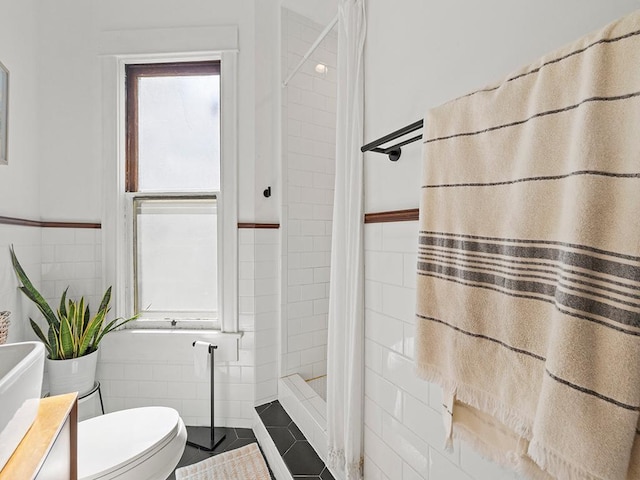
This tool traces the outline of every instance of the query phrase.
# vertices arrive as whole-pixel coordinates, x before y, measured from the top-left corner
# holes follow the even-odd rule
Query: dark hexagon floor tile
[[[306,441],[307,440],[304,435],[299,429],[295,423],[291,422],[288,427],[292,434],[296,440]]]
[[[236,432],[234,428],[220,427],[215,427],[216,434],[224,433],[225,437],[215,448],[212,452],[199,447],[194,445],[187,445],[187,446],[195,449],[200,450],[205,453],[209,456],[226,451],[229,445],[238,439]]]
[[[248,428],[235,428],[235,431],[238,438],[243,439],[256,439],[255,433],[254,433],[252,429]]]
[[[252,443],[257,443],[255,439],[241,438],[239,438],[230,444],[226,451],[230,451],[248,445]]]
[[[323,462],[308,442],[304,441],[297,441],[283,456],[284,461],[292,475],[312,475],[319,476],[325,467]]]
[[[274,401],[270,406],[261,413],[259,415],[262,421],[266,427],[287,427],[292,421],[291,419],[284,409],[278,401]]]
[[[255,407],[256,412],[259,414],[263,412],[265,410],[270,406],[272,402],[271,402],[258,406]]]
[[[292,446],[296,441],[290,431],[285,427],[267,427],[267,431],[273,440],[281,456],[285,454]]]
[[[320,476],[321,480],[335,480],[333,475],[331,473],[327,467],[325,467],[325,468],[321,474]]]

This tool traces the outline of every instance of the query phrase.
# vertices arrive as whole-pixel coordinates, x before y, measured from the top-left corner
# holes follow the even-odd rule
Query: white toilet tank
[[[166,407],[145,407],[119,411],[80,422],[78,426],[78,479],[83,480],[105,480],[109,479],[128,480],[151,480],[164,479],[172,473],[182,455],[186,441],[186,428],[177,411]]]

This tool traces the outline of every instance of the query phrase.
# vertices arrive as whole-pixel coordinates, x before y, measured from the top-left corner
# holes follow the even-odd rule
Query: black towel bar
[[[391,161],[397,161],[401,155],[401,147],[419,140],[422,139],[422,134],[415,136],[396,144],[386,148],[378,148],[382,145],[404,136],[410,133],[423,128],[424,120],[420,120],[413,123],[384,136],[361,147],[361,152],[371,151],[388,155]]]

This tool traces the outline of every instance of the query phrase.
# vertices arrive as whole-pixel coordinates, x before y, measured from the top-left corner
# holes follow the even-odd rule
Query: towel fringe
[[[459,424],[453,433],[453,437],[457,440],[463,441],[470,446],[483,457],[502,467],[513,469],[517,469],[520,461],[517,454],[509,454],[505,456],[496,454],[495,450],[492,450],[491,446],[487,444]]]
[[[578,468],[570,463],[553,451],[541,445],[539,441],[534,440],[530,442],[527,454],[535,463],[540,468],[548,472],[554,477],[569,480],[608,480],[599,476],[595,476],[590,473]]]
[[[532,438],[532,430],[518,414],[501,404],[484,392],[480,392],[465,385],[444,377],[437,369],[429,365],[419,364],[416,369],[419,377],[441,386],[446,392],[455,393],[455,397],[461,402],[488,414],[511,429],[530,443],[525,456],[514,451],[506,455],[497,453],[461,425],[456,423],[452,434],[453,438],[463,440],[484,457],[501,466],[513,469],[532,480],[548,480],[552,478],[562,478],[568,480],[606,480],[576,467]],[[452,442],[450,436],[446,443],[445,448],[452,448]]]
[[[458,425],[453,434],[455,439],[461,440],[470,446],[479,454],[484,458],[496,464],[501,467],[510,469],[531,480],[555,480],[550,475],[537,467],[530,459],[523,455],[516,452],[507,452],[506,455],[498,453],[476,436],[460,425]]]
[[[441,386],[444,390],[451,393],[455,392],[455,397],[466,404],[490,415],[510,428],[521,437],[530,440],[532,436],[531,426],[516,412],[497,401],[485,392],[478,391],[465,385],[444,377],[437,369],[429,365],[421,364],[417,364],[417,371],[418,376],[430,382],[436,383]]]

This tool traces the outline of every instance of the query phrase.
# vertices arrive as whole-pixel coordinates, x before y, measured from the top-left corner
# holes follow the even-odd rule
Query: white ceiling
[[[282,0],[282,6],[308,18],[321,25],[327,25],[335,16],[337,12],[337,8],[338,0]]]

